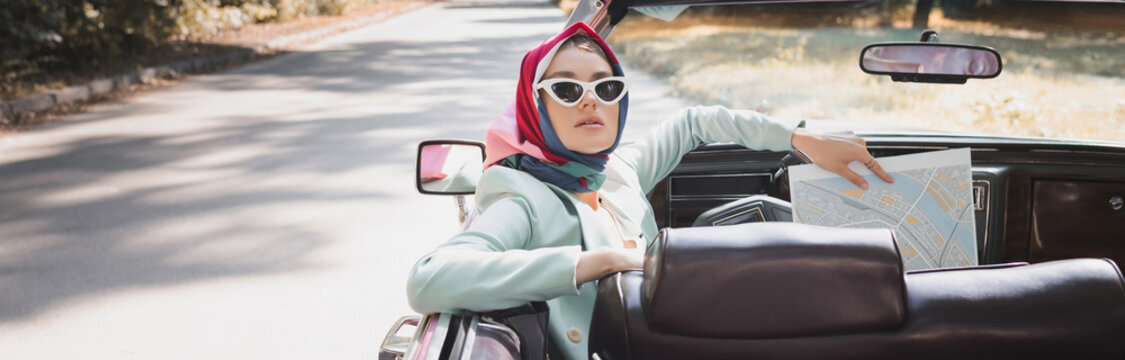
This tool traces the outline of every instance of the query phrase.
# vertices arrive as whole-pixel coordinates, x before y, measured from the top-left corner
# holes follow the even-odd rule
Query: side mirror
[[[964,83],[970,78],[993,78],[999,75],[1002,67],[999,53],[989,47],[944,43],[918,43],[881,43],[868,45],[861,51],[860,66],[865,73],[880,75],[890,75],[893,81],[941,83]]]
[[[416,186],[419,192],[426,194],[455,195],[465,195],[474,193],[483,169],[483,164],[485,157],[484,144],[476,141],[460,140],[427,140],[420,144],[418,150],[416,173]]]

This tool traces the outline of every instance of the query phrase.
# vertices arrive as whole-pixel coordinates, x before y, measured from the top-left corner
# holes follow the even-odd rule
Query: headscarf
[[[523,59],[515,99],[495,121],[486,136],[486,168],[495,165],[499,165],[527,172],[541,181],[550,183],[572,192],[590,192],[599,190],[605,179],[604,170],[610,154],[619,144],[625,123],[628,104],[628,93],[619,101],[618,133],[613,145],[597,154],[583,154],[567,149],[554,131],[544,103],[535,88],[559,48],[565,40],[581,32],[592,39],[606,55],[615,76],[624,76],[623,72],[614,54],[596,32],[583,23],[578,22],[528,52]]]

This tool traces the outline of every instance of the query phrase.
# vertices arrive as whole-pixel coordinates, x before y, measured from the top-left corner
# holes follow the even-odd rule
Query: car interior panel
[[[875,157],[891,156],[969,146],[973,151],[973,192],[979,260],[981,264],[1016,262],[1035,262],[1078,257],[1107,257],[1118,262],[1125,262],[1125,211],[1121,203],[1125,193],[1125,149],[1117,145],[1086,146],[1038,141],[1018,142],[916,137],[909,139],[872,135],[866,137],[869,149]],[[658,225],[662,227],[684,227],[706,225],[719,219],[716,215],[746,214],[724,224],[769,221],[769,213],[778,214],[778,209],[768,210],[760,201],[752,205],[748,197],[772,198],[772,205],[789,201],[787,178],[782,163],[787,152],[753,151],[734,145],[705,145],[688,154],[677,168],[649,194]]]

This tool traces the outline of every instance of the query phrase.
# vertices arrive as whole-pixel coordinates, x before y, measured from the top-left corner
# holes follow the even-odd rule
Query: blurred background
[[[865,124],[877,128],[899,128],[992,135],[1118,141],[1125,140],[1125,2],[962,0],[917,1],[893,0],[837,3],[722,6],[691,8],[670,22],[642,16],[627,17],[615,30],[610,42],[629,63],[668,80],[676,95],[691,102],[723,104],[729,107],[757,109],[772,115]],[[893,83],[889,76],[872,76],[856,69],[860,48],[876,42],[917,42],[923,29],[937,30],[940,42],[988,46],[1002,54],[1003,72],[997,79],[970,80],[964,85]]]
[[[68,0],[6,0],[0,8],[0,30],[0,101],[7,101],[144,68],[195,58],[220,55],[240,50],[253,50],[276,38],[400,9],[416,1],[410,0],[130,0],[108,1]],[[0,129],[16,127],[27,118],[0,120]]]
[[[4,0],[0,2],[0,196],[0,359],[375,358],[383,336],[397,317],[412,314],[405,297],[405,277],[416,260],[458,231],[456,206],[451,198],[417,194],[414,181],[416,148],[422,140],[440,138],[483,140],[491,121],[511,102],[520,62],[525,52],[562,29],[573,0]],[[1125,10],[1124,2],[981,0],[894,0],[691,8],[669,22],[630,12],[608,39],[630,78],[630,110],[624,140],[634,139],[687,104],[719,104],[771,114],[881,128],[1107,141],[1118,146],[1125,137]],[[991,46],[1003,56],[1004,73],[994,79],[974,79],[963,85],[900,83],[859,71],[858,56],[864,44],[886,41],[916,41],[926,27],[939,31],[941,41]]]

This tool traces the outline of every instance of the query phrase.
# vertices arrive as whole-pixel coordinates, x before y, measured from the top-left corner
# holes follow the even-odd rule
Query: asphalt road
[[[396,317],[412,313],[404,299],[405,276],[415,259],[458,231],[452,198],[416,194],[412,183],[417,142],[430,138],[482,139],[490,122],[512,98],[519,62],[526,51],[562,28],[565,14],[543,1],[455,1],[441,3],[369,27],[338,35],[296,52],[220,74],[196,77],[170,88],[139,95],[119,103],[94,106],[90,111],[33,131],[0,137],[0,359],[374,359],[383,335]],[[627,138],[635,137],[682,105],[666,99],[667,87],[635,71],[626,70],[634,80]]]

